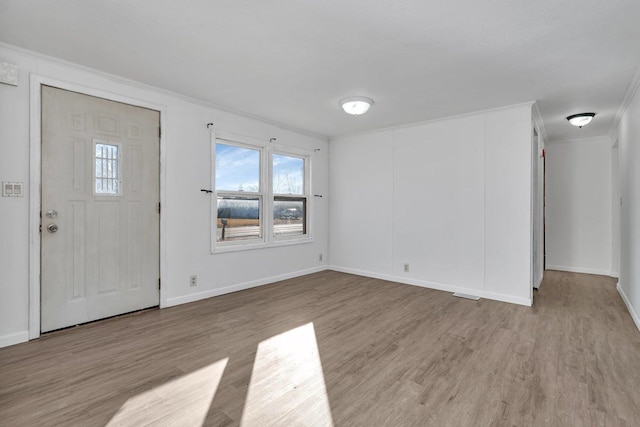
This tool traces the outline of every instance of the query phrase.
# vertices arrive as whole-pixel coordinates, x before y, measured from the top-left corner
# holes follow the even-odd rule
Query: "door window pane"
[[[215,185],[217,191],[237,191],[260,192],[260,150],[251,149],[219,143],[216,143],[215,176]]]
[[[273,210],[274,224],[274,236],[280,237],[281,236],[304,235],[306,232],[306,198],[275,197]]]
[[[222,242],[242,240],[257,239],[262,238],[260,219],[261,202],[260,197],[246,197],[224,196],[218,196],[217,201],[217,241]]]
[[[100,143],[96,143],[94,156],[95,162],[95,194],[119,194],[119,146],[110,144]]]
[[[272,182],[274,194],[293,194],[300,195],[304,194],[304,159],[296,157],[283,155],[273,153],[273,175]]]

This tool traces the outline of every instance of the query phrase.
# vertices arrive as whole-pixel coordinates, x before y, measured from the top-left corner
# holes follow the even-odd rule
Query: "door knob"
[[[58,226],[55,224],[50,224],[47,226],[47,230],[51,233],[54,233],[58,231]]]

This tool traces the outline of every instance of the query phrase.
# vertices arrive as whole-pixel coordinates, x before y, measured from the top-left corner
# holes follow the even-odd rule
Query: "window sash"
[[[307,165],[307,161],[306,156],[290,153],[279,150],[274,150],[271,156],[270,162],[271,172],[270,176],[271,180],[270,182],[271,190],[274,195],[287,195],[306,196],[308,193],[306,184],[308,180],[306,175]],[[282,188],[287,187],[288,176],[282,177],[278,176],[276,179],[274,168],[275,156],[286,157],[302,161],[302,182],[300,186],[300,192],[276,192],[274,188],[277,180]],[[298,188],[298,185],[294,186]]]
[[[226,140],[217,139],[214,145],[214,159],[215,157],[213,183],[215,185],[215,189],[220,192],[229,192],[254,193],[258,194],[264,191],[263,173],[264,167],[264,159],[265,153],[263,147],[258,147]],[[258,186],[257,190],[251,190],[250,187],[245,189],[218,188],[220,184],[216,181],[217,167],[216,169],[217,161],[217,148],[218,144],[257,152],[258,156]],[[255,171],[252,167],[250,175],[254,175]]]
[[[254,241],[263,239],[263,227],[264,219],[262,214],[264,201],[261,195],[241,195],[241,196],[219,192],[216,198],[216,242],[221,243]],[[234,202],[242,202],[237,206],[233,207]],[[257,206],[253,206],[252,202],[256,202]],[[221,201],[226,202],[220,207]]]
[[[272,235],[275,239],[292,238],[298,238],[307,235],[307,223],[308,219],[307,196],[274,196],[274,201],[272,209],[273,218],[272,223],[273,228]],[[289,203],[289,205],[284,205],[276,216],[276,206],[279,202]],[[294,205],[301,202],[301,209]]]

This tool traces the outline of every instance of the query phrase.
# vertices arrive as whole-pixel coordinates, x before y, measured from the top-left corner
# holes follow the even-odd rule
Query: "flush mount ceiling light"
[[[567,119],[570,123],[572,125],[580,128],[587,124],[591,122],[591,121],[595,115],[595,113],[582,113],[578,114],[575,114],[567,117]]]
[[[343,109],[347,113],[353,115],[361,115],[367,112],[372,105],[375,104],[373,100],[367,97],[356,96],[354,97],[348,97],[341,100],[339,104]]]

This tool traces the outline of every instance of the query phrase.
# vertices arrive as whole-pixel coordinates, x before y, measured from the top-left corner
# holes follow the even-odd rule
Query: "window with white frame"
[[[213,214],[215,234],[212,247],[214,251],[235,250],[257,247],[297,243],[309,240],[310,154],[304,151],[253,141],[248,141],[244,138],[213,138],[214,165],[214,210]]]
[[[305,158],[301,157],[274,152],[272,156],[272,178],[273,216],[273,233],[275,237],[284,236],[298,236],[306,234],[306,225],[307,198],[304,191],[305,185]]]

